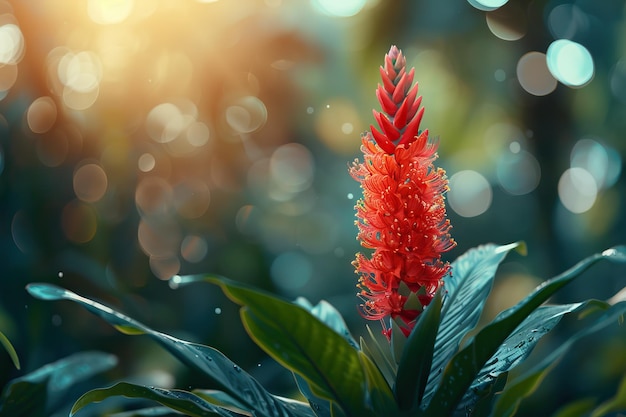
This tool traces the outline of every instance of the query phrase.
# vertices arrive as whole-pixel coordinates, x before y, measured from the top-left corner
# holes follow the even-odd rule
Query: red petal
[[[407,75],[407,86],[411,86],[411,85],[413,82],[415,70],[416,69],[412,68],[411,69]],[[407,88],[408,90],[408,87]]]
[[[390,120],[383,114],[376,111],[373,111],[375,117],[381,129],[387,137],[388,137],[390,141],[394,141],[398,139],[402,134],[395,128]]]
[[[406,75],[404,73],[396,85],[396,89],[393,93],[392,98],[395,103],[399,103],[405,98],[407,89],[410,85],[411,84],[407,84],[408,79]]]
[[[417,93],[417,84],[411,90],[402,104],[399,108],[394,118],[394,126],[399,129],[403,129],[406,125],[408,120],[412,120],[418,108],[421,101],[421,95],[415,103],[415,97]]]
[[[398,129],[403,129],[407,122],[407,120],[412,118],[415,113],[411,114],[412,109],[413,111],[415,97],[417,93],[416,85],[409,93],[402,103],[394,117],[394,126]]]
[[[419,96],[413,101],[409,112],[408,113],[408,119],[412,119],[415,115],[417,111],[418,110],[422,100],[422,96]],[[415,94],[417,94],[417,83],[409,94],[410,95],[412,95],[413,91],[414,90],[415,90]]]
[[[393,94],[395,87],[392,80],[388,77],[383,67],[379,67],[379,68],[384,87],[387,93],[392,94]]]
[[[377,130],[373,125],[370,125],[371,132],[376,142],[383,150],[389,154],[393,154],[395,149],[395,145],[384,135]]]
[[[376,91],[376,95],[381,106],[383,111],[389,115],[393,117],[397,110],[397,106],[395,102],[391,99],[390,95],[385,92],[383,88],[379,85]]]
[[[397,74],[394,68],[393,62],[392,58],[388,55],[386,55],[385,58],[385,63],[384,68],[386,73],[389,78],[394,79],[396,78]]]
[[[410,143],[414,140],[418,133],[420,123],[424,112],[424,108],[421,108],[418,112],[415,118],[413,118],[407,126],[405,130],[402,134],[402,138],[399,144],[406,144]]]

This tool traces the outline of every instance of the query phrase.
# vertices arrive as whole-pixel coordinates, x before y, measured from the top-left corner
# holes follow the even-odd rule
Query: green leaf
[[[318,304],[314,306],[307,300],[303,297],[299,297],[295,300],[295,304],[302,306],[314,316],[336,332],[347,340],[354,348],[358,349],[359,346],[351,334],[343,318],[337,309],[325,300],[321,300]]]
[[[492,416],[492,411],[494,403],[494,398],[501,393],[506,384],[508,376],[508,372],[503,372],[489,382],[489,383],[482,386],[482,391],[478,397],[477,401],[470,407],[457,409],[457,416],[460,412],[462,416],[470,415],[473,417],[487,417]]]
[[[277,310],[285,314],[285,321],[278,321],[258,314],[246,305],[241,310],[241,316],[245,327],[252,339],[265,351],[279,363],[306,380],[314,395],[338,404],[347,416],[367,415],[372,413],[367,411],[365,377],[358,356],[358,351],[353,348],[340,336],[317,320],[303,309],[292,304],[299,312],[289,312],[282,308],[284,306],[276,306]]]
[[[365,327],[371,340],[371,344],[367,345],[364,339],[361,338],[360,348],[366,352],[382,372],[383,368],[388,374],[392,381],[395,381],[397,374],[397,365],[393,357],[390,344],[386,342],[381,345],[373,333],[370,327],[366,323]],[[376,350],[373,350],[368,346],[374,346]]]
[[[303,297],[299,297],[295,300],[295,304],[300,305],[346,340],[352,347],[359,348],[350,332],[342,316],[332,305],[322,299],[317,305],[313,306],[308,300]],[[332,405],[330,401],[314,394],[312,388],[304,378],[295,373],[294,374],[297,386],[303,396],[306,398],[318,417],[330,417],[331,413]],[[339,417],[344,416],[343,411],[336,411],[334,417]]]
[[[441,291],[438,291],[433,299],[420,316],[418,321],[408,338],[400,360],[394,389],[399,408],[403,410],[416,410],[421,403],[422,398],[430,372],[436,336],[439,327],[442,304],[442,298]]]
[[[243,306],[241,313],[243,323],[253,340],[274,359],[293,372],[299,375],[309,383],[314,394],[338,404],[347,416],[362,416],[373,415],[367,390],[365,373],[362,367],[358,352],[348,341],[300,306],[283,300],[227,279],[218,277],[206,277],[207,281],[220,285],[229,298]]]
[[[374,409],[382,411],[387,415],[391,416],[396,412],[398,408],[391,390],[384,377],[377,366],[375,364],[364,352],[358,351],[360,361],[365,373],[368,392]]]
[[[582,314],[586,311],[599,309],[605,310],[610,306],[606,303],[595,300],[589,300],[585,302],[562,305],[545,305],[532,312],[499,347],[497,351],[483,367],[464,396],[458,407],[463,408],[471,407],[481,397],[477,394],[485,391],[486,387],[492,384],[494,379],[502,373],[510,370],[525,359],[532,351],[540,339],[557,325],[564,315],[575,312]]]
[[[301,394],[305,397],[317,417],[331,417],[332,402],[319,396],[314,394],[310,385],[306,380],[296,373],[293,373],[297,386]],[[334,415],[337,417],[345,417],[345,414],[340,410],[339,413]]]
[[[496,353],[498,348],[504,341],[524,320],[530,314],[557,291],[597,261],[604,259],[621,262],[626,262],[626,247],[617,247],[592,256],[587,258],[562,274],[545,282],[537,288],[525,299],[512,308],[505,311],[479,332],[470,343],[454,356],[445,369],[439,386],[426,410],[433,415],[450,415],[458,404],[478,373],[489,359]]]
[[[9,355],[16,369],[20,370],[20,364],[18,356],[14,348],[7,337],[1,332],[0,333],[0,344],[2,344]]]
[[[217,406],[219,406],[241,414],[249,414],[246,406],[235,399],[227,393],[217,390],[193,389],[192,393]],[[276,399],[283,403],[286,408],[292,411],[294,415],[306,417],[314,417],[315,415],[307,403],[287,398],[275,396]]]
[[[228,394],[222,391],[216,390],[196,389],[191,392],[198,396],[215,405],[220,407],[229,409],[236,412],[242,413],[246,413],[246,406],[232,397]]]
[[[296,416],[277,399],[269,393],[251,376],[216,349],[206,346],[185,341],[154,330],[104,305],[76,294],[72,292],[50,284],[28,284],[27,289],[34,297],[46,300],[60,300],[64,299],[76,302],[88,310],[104,319],[118,329],[124,329],[123,333],[132,334],[145,334],[154,340],[189,367],[202,373],[218,388],[228,393],[247,407],[249,411],[253,411],[259,416]]]
[[[55,409],[63,395],[74,385],[98,373],[108,370],[117,364],[117,360],[115,356],[106,353],[93,351],[78,353],[42,367],[28,374],[9,382],[4,389],[0,401],[0,417],[15,417],[22,416],[27,417],[46,416]]]
[[[571,336],[555,350],[545,357],[537,364],[511,382],[506,388],[496,403],[494,409],[494,416],[498,416],[502,417],[514,415],[521,401],[533,393],[537,388],[551,369],[557,364],[559,360],[570,348],[576,341],[605,327],[611,323],[616,323],[626,311],[626,302],[622,302],[612,306],[608,310],[597,316],[593,316],[594,319],[583,328]]]
[[[223,417],[235,417],[239,415],[223,408],[214,405],[194,394],[188,391],[150,387],[123,382],[120,382],[110,387],[92,390],[86,393],[79,398],[74,405],[70,413],[71,417],[87,405],[96,402],[100,402],[110,397],[117,396],[123,396],[129,398],[138,398],[152,400],[172,409],[182,412],[191,417],[208,417],[212,416]]]
[[[441,322],[435,345],[435,355],[433,359],[430,376],[423,401],[427,404],[439,385],[444,368],[453,356],[458,352],[459,344],[469,331],[475,327],[482,313],[487,297],[491,290],[493,281],[497,268],[509,252],[513,249],[523,252],[525,247],[520,243],[513,243],[508,245],[500,246],[492,244],[483,245],[468,251],[452,263],[451,275],[444,278],[444,286],[445,294],[441,316]]]
[[[152,407],[135,410],[116,413],[108,415],[108,417],[152,417],[156,416],[163,417],[178,417],[182,415],[182,413],[173,410],[168,407],[158,406],[160,407]]]

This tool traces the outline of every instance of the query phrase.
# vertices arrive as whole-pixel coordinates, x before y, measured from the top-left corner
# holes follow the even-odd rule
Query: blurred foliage
[[[23,286],[32,281],[52,282],[101,300],[159,329],[218,348],[278,395],[291,386],[290,379],[249,340],[237,319],[237,308],[212,288],[183,288],[173,293],[165,281],[173,275],[212,272],[257,285],[291,298],[327,299],[341,311],[351,329],[365,329],[357,310],[351,261],[356,250],[353,206],[361,191],[347,173],[346,164],[358,156],[359,134],[370,126],[380,60],[391,44],[398,44],[415,68],[426,112],[421,126],[440,138],[440,162],[450,176],[449,212],[458,246],[448,257],[449,261],[480,243],[525,240],[530,256],[503,263],[494,292],[497,306],[486,306],[487,316],[515,303],[537,282],[564,269],[585,256],[623,242],[625,185],[621,172],[626,126],[626,9],[621,0],[512,0],[492,11],[480,10],[478,0],[355,0],[339,2],[281,0],[209,1],[141,0],[68,2],[4,1],[0,3],[0,242],[3,252],[0,280],[0,330],[14,345],[25,373],[81,350],[95,349],[119,355],[120,366],[108,373],[111,380],[130,373],[165,384],[203,386],[198,377],[140,338],[124,339],[107,326],[96,324],[73,305],[32,303]],[[537,406],[552,412],[568,400],[590,396],[610,399],[626,368],[622,354],[626,346],[623,327],[614,326],[568,355],[520,411],[535,415]],[[573,87],[555,79],[545,62],[550,44],[563,38],[583,46],[592,58],[592,79]],[[604,279],[593,295],[608,297],[625,285],[614,266],[602,265],[590,273]],[[590,277],[565,289],[560,300],[570,302],[587,298]],[[20,375],[6,352],[0,352],[0,384]],[[561,344],[558,332],[539,345],[533,356],[540,357]],[[574,59],[584,55],[579,48],[570,64],[582,78],[587,67]],[[584,366],[589,356],[604,360],[599,367]]]

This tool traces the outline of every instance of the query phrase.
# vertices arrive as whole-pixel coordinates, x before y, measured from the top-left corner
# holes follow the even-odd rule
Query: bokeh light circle
[[[546,61],[546,55],[539,52],[533,51],[527,53],[520,58],[517,65],[517,74],[518,80],[523,89],[529,93],[538,96],[544,96],[554,91],[557,85],[557,81],[553,76],[548,68]]]
[[[206,240],[202,237],[195,235],[188,235],[182,240],[181,245],[181,254],[184,259],[189,262],[196,263],[202,261],[206,256],[208,252],[208,245]]]
[[[171,142],[183,131],[186,126],[186,119],[178,106],[171,103],[161,103],[151,109],[146,119],[146,129],[149,136],[155,141],[161,143]]]
[[[0,26],[0,64],[16,64],[20,61],[24,54],[24,38],[20,29],[16,24],[8,23]]]
[[[151,270],[156,277],[162,280],[168,280],[178,273],[180,270],[180,266],[181,266],[179,258],[175,256],[150,256],[149,261],[149,265]]]
[[[507,192],[513,195],[522,195],[527,194],[534,190],[538,185],[541,177],[541,172],[539,163],[533,155],[526,151],[518,150],[519,143],[513,141],[511,145],[516,144],[510,152],[506,153],[499,158],[497,163],[496,170],[497,177],[500,184]],[[517,149],[517,153],[512,151]]]
[[[614,149],[604,145],[597,141],[592,139],[581,139],[576,143],[572,149],[570,159],[570,166],[584,169],[591,174],[595,181],[598,189],[604,189],[610,187],[616,183],[621,172],[622,161],[619,153]]]
[[[353,102],[345,99],[337,97],[331,99],[329,104],[315,114],[315,130],[317,135],[324,143],[327,146],[336,152],[344,154],[351,154],[358,149],[360,141],[354,139],[355,131],[357,132],[364,127],[360,119],[359,112]],[[313,108],[310,106],[306,113],[313,114]]]
[[[560,39],[551,43],[546,53],[548,69],[555,78],[562,83],[570,87],[580,87],[585,85],[591,81],[594,75],[594,64],[593,59],[589,51],[583,46],[575,42],[565,39]]]
[[[258,97],[252,96],[245,96],[237,100],[226,108],[225,113],[225,119],[229,126],[237,132],[242,133],[251,133],[259,129],[265,125],[268,116],[266,106]]]
[[[298,252],[286,252],[278,256],[272,263],[270,270],[270,275],[272,280],[277,287],[284,291],[294,291],[304,286],[313,277],[313,267],[309,259],[304,255]]]
[[[504,5],[509,1],[507,0],[467,0],[469,4],[478,9],[484,11],[491,11],[495,10]]]
[[[472,170],[464,170],[456,173],[450,178],[449,183],[450,190],[447,194],[447,198],[450,206],[457,214],[463,217],[474,217],[483,213],[490,207],[492,200],[492,188],[486,178],[479,173]]]
[[[171,185],[163,179],[158,177],[148,177],[141,180],[138,184],[135,193],[135,199],[136,205],[142,215],[164,215],[169,214],[172,208],[173,192]]]
[[[150,153],[143,153],[138,159],[138,167],[140,171],[144,172],[148,172],[155,168],[156,162],[155,156]]]
[[[514,3],[508,3],[506,6],[485,14],[486,22],[489,29],[495,36],[503,40],[510,41],[515,41],[524,37],[527,32],[527,20],[526,15],[523,11],[520,6]]]
[[[366,4],[366,0],[310,0],[314,9],[326,15],[340,17],[348,17],[353,16],[360,12]]]
[[[184,218],[193,219],[201,217],[207,210],[210,204],[210,191],[206,183],[198,179],[188,179],[177,184],[173,190],[173,202],[178,214]]]
[[[103,168],[99,165],[94,163],[89,163],[81,166],[75,170],[73,177],[73,186],[75,194],[81,201],[93,203],[98,201],[105,195],[108,185],[108,180],[107,175]]]
[[[593,205],[597,197],[598,188],[594,177],[585,169],[577,167],[573,167],[566,170],[562,175],[558,184],[558,193],[561,202],[566,209],[577,214],[587,212]]]
[[[589,17],[581,8],[574,4],[561,4],[554,7],[548,14],[547,23],[548,28],[554,38],[573,39],[575,36],[585,32],[590,28],[590,21]]]
[[[32,132],[41,134],[51,130],[57,119],[57,108],[54,101],[51,97],[45,96],[44,97],[40,97],[32,102],[27,111],[26,118],[28,126]]]
[[[312,184],[314,173],[314,164],[312,154],[307,148],[300,144],[296,143],[290,143],[281,146],[275,150],[271,157],[269,166],[272,182],[278,186],[277,193],[282,195],[281,191],[285,191],[289,193],[293,193],[302,191],[308,188]]]

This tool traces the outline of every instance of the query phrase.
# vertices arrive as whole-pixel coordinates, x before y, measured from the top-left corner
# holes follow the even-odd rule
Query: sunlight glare
[[[99,24],[112,24],[121,23],[129,17],[133,10],[134,4],[134,0],[88,0],[88,14],[91,20]]]

